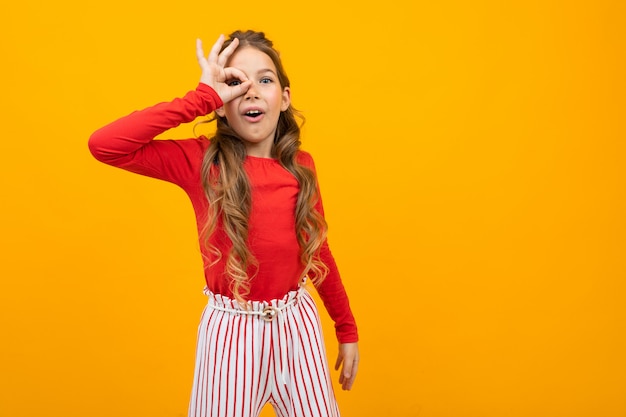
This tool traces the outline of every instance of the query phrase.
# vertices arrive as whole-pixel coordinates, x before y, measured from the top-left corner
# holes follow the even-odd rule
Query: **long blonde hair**
[[[204,156],[202,167],[202,184],[209,203],[209,212],[203,233],[208,252],[212,257],[208,266],[216,264],[224,255],[215,246],[210,244],[210,237],[219,225],[224,230],[231,241],[232,247],[226,257],[226,274],[231,280],[231,290],[235,299],[244,302],[250,291],[250,279],[255,275],[249,276],[248,271],[251,266],[259,267],[247,244],[248,234],[248,223],[251,206],[251,193],[249,180],[243,166],[246,150],[243,142],[229,125],[225,117],[216,116],[216,131]],[[279,116],[272,154],[287,171],[294,175],[300,187],[296,205],[296,233],[301,253],[300,258],[304,268],[303,275],[308,275],[312,280],[314,285],[319,285],[327,275],[328,269],[319,256],[320,250],[326,238],[327,226],[323,216],[315,207],[319,200],[319,195],[315,173],[309,168],[298,163],[297,156],[300,146],[300,126],[296,120],[296,115],[303,120],[302,116],[291,106]],[[279,83],[283,89],[291,85],[282,65],[278,52],[274,49],[271,41],[266,38],[263,32],[245,31],[237,31],[232,33],[221,49],[227,47],[235,38],[239,39],[239,47],[251,46],[268,55],[276,66]]]

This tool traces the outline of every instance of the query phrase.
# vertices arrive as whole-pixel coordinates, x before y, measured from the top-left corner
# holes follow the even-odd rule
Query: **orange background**
[[[200,74],[193,54],[196,36],[211,44],[218,35],[240,28],[264,29],[283,55],[290,76],[294,103],[305,113],[304,147],[315,156],[331,230],[330,239],[360,326],[363,363],[353,392],[337,392],[344,416],[493,417],[542,416],[626,417],[626,242],[625,3],[621,1],[458,1],[424,2],[393,0],[377,3],[323,0],[305,4],[282,0],[264,3],[123,1],[91,2],[25,0],[4,5],[0,41],[3,60],[0,169],[2,190],[0,231],[0,416],[13,417],[185,416],[191,382],[196,326],[205,300],[192,209],[177,187],[96,163],[85,146],[91,131],[128,112],[181,95],[195,87]],[[334,361],[337,349],[330,321],[323,311],[330,359]],[[173,138],[192,135],[190,125],[170,133]]]

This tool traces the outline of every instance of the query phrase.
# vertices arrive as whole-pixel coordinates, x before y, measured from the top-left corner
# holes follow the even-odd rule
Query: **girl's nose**
[[[247,91],[244,98],[249,99],[253,98],[257,99],[259,98],[258,94],[256,91],[255,87],[252,85]]]

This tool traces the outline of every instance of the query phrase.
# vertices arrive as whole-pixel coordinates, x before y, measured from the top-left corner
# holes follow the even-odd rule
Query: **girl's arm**
[[[341,368],[339,381],[343,390],[350,390],[354,382],[357,373],[359,360],[358,339],[358,332],[356,322],[351,310],[347,293],[340,276],[338,268],[326,240],[320,250],[320,257],[329,270],[325,279],[316,288],[325,307],[335,324],[336,335],[339,342],[339,351],[335,367],[336,371]],[[314,162],[311,156],[305,152],[300,152],[298,162],[316,172]],[[324,213],[321,196],[315,208],[323,215]]]
[[[358,341],[358,333],[355,319],[350,308],[348,296],[340,276],[338,268],[327,242],[325,242],[322,247],[320,253],[320,257],[329,270],[328,274],[321,284],[316,288],[330,316],[335,323],[335,329],[337,338],[340,343],[350,343]]]
[[[339,271],[334,258],[331,252],[327,241],[325,241],[320,248],[320,258],[328,269],[328,273],[324,280],[316,288],[330,316],[335,323],[336,336],[340,343],[350,343],[358,341],[358,335],[356,323],[349,305],[348,297],[341,279]],[[309,153],[300,150],[297,157],[297,162],[302,165],[312,170],[317,177],[315,165],[313,159]],[[323,216],[324,212],[321,195],[316,205],[316,210]]]
[[[158,135],[183,123],[191,122],[200,116],[210,113],[222,104],[221,99],[210,86],[200,83],[196,90],[188,92],[185,96],[132,113],[113,122],[95,131],[89,139],[89,148],[94,157],[104,163],[144,175],[176,182],[189,169],[190,153],[202,151],[197,143],[190,141],[172,141],[152,140]]]
[[[326,278],[317,288],[317,290],[329,314],[335,323],[336,334],[339,341],[339,350],[337,359],[335,365],[335,370],[340,370],[339,382],[344,390],[350,390],[354,383],[357,373],[360,359],[358,345],[358,335],[356,323],[349,305],[348,297],[340,277],[337,266],[328,246],[327,242],[325,242],[321,252],[321,258],[330,270]]]
[[[197,140],[182,141],[164,140],[152,140],[158,135],[183,123],[187,123],[211,112],[222,105],[222,100],[212,88],[205,84],[199,84],[196,90],[188,92],[185,96],[131,113],[95,131],[89,139],[89,149],[96,159],[107,164],[140,174],[180,184],[193,175],[198,160],[202,160],[202,143]]]
[[[94,132],[89,141],[89,147],[93,155],[102,162],[142,174],[164,179],[174,180],[181,174],[176,171],[180,164],[184,165],[190,147],[192,152],[201,152],[197,143],[193,144],[183,141],[152,141],[156,136],[183,123],[191,122],[200,116],[208,114],[234,98],[245,93],[249,87],[250,83],[242,72],[234,68],[223,67],[239,43],[235,40],[221,52],[220,51],[225,37],[221,36],[212,48],[208,58],[204,57],[201,40],[197,41],[196,49],[197,57],[202,73],[199,85],[196,90],[188,93],[183,97],[130,114]],[[236,85],[230,85],[229,81],[236,79],[242,82]]]

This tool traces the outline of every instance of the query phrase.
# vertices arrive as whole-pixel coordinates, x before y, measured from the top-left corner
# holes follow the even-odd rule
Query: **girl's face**
[[[227,103],[217,111],[218,116],[226,117],[229,125],[244,141],[248,155],[259,157],[270,157],[278,121],[281,112],[288,109],[290,102],[290,91],[288,87],[282,88],[279,82],[275,65],[269,56],[255,48],[248,46],[235,50],[227,65],[236,68],[242,71],[252,83],[247,92]],[[231,83],[240,81],[232,79]]]

